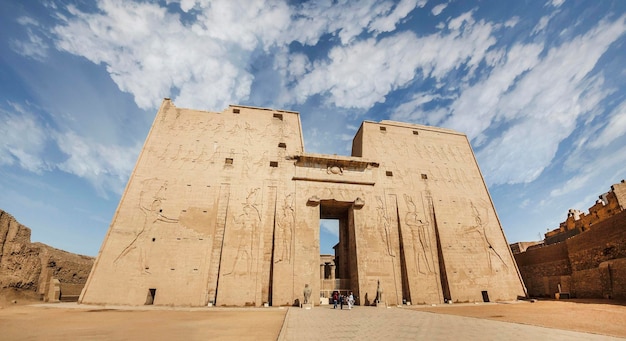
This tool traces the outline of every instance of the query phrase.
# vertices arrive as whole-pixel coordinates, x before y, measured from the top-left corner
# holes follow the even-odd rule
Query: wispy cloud
[[[42,62],[47,56],[49,47],[47,38],[42,37],[42,30],[37,21],[30,17],[24,16],[17,19],[18,23],[26,27],[26,31],[27,39],[14,39],[10,41],[11,48],[20,55],[34,59]]]
[[[446,3],[442,4],[440,4],[433,7],[431,11],[431,13],[435,16],[437,16],[443,12],[443,10],[449,5]]]
[[[108,193],[121,194],[135,163],[139,151],[141,146],[125,147],[110,145],[103,145],[71,132],[56,134],[55,139],[61,151],[67,155],[67,159],[56,166],[63,171],[85,179],[91,183],[101,196],[106,197]]]
[[[476,23],[469,12],[449,21],[449,31],[418,38],[413,32],[403,32],[379,40],[373,39],[363,40],[347,46],[339,46],[330,50],[328,61],[315,63],[312,71],[304,75],[293,91],[293,96],[302,102],[312,95],[319,94],[328,95],[327,100],[334,105],[341,107],[369,109],[376,103],[383,103],[387,94],[414,81],[419,74],[426,78],[440,79],[461,65],[467,67],[471,73],[484,58],[486,52],[496,41],[491,35],[492,25],[481,21]]]
[[[17,165],[26,170],[37,173],[40,173],[50,168],[44,159],[44,154],[48,138],[46,132],[46,128],[41,120],[26,107],[11,102],[9,108],[0,108],[0,119],[3,123],[0,126],[0,161],[0,165]]]

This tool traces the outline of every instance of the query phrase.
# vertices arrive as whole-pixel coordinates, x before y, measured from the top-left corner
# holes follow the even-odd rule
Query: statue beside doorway
[[[309,284],[305,284],[304,291],[303,290],[304,300],[303,304],[308,304],[311,294],[311,289],[309,286]]]

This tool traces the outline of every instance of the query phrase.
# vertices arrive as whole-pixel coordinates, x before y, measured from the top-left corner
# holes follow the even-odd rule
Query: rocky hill
[[[57,278],[61,284],[61,294],[70,297],[77,297],[85,283],[91,270],[94,261],[93,257],[79,255],[60,250],[41,243],[30,243],[31,230],[25,226],[16,221],[14,217],[0,209],[0,290],[5,291],[11,288],[36,293],[42,297],[51,278]]]

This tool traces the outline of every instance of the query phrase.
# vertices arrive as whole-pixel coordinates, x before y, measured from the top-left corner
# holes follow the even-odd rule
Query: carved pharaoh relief
[[[343,169],[341,166],[337,165],[332,165],[332,164],[327,166],[327,174],[342,175],[343,175]]]

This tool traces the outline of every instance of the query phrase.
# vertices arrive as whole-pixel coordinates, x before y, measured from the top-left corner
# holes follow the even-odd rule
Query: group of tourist
[[[348,309],[352,309],[352,307],[354,304],[354,297],[352,292],[349,293],[349,295],[345,295],[338,293],[340,292],[335,291],[332,296],[333,302],[333,309],[336,309],[338,304],[340,304],[340,309],[343,309],[344,304],[348,305]]]

